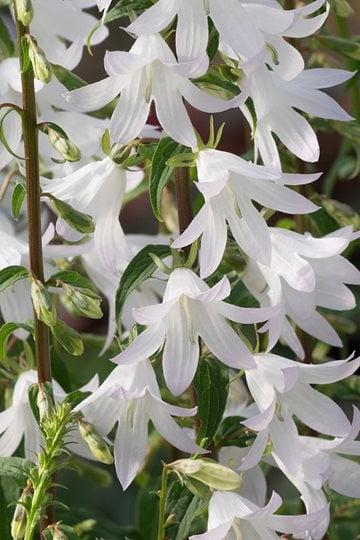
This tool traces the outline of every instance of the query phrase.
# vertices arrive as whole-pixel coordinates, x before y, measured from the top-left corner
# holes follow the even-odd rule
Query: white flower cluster
[[[291,174],[282,172],[277,140],[302,161],[316,162],[320,156],[316,133],[299,111],[322,118],[346,121],[352,118],[323,90],[348,80],[353,74],[339,69],[304,69],[304,60],[292,42],[315,33],[325,21],[330,8],[325,0],[316,0],[295,10],[284,10],[276,0],[158,0],[126,28],[135,40],[129,52],[115,51],[105,53],[106,78],[68,93],[56,79],[36,87],[40,121],[58,122],[83,153],[79,164],[54,165],[47,157],[50,153],[46,137],[40,139],[41,155],[54,178],[42,178],[42,189],[95,219],[95,232],[85,243],[50,245],[55,230],[51,227],[44,233],[44,252],[50,276],[53,258],[80,256],[90,278],[108,299],[110,307],[109,328],[105,348],[110,346],[116,331],[115,296],[120,277],[135,254],[148,244],[169,242],[168,238],[124,234],[118,218],[126,192],[137,186],[145,177],[141,168],[124,169],[102,153],[98,139],[108,126],[112,142],[120,148],[142,135],[159,136],[146,123],[153,102],[163,133],[190,150],[197,175],[195,185],[205,202],[190,224],[171,244],[172,250],[182,249],[199,240],[199,276],[191,268],[175,267],[167,276],[163,271],[134,290],[124,303],[122,325],[127,331],[136,323],[145,328],[112,360],[118,365],[106,379],[77,407],[104,437],[116,428],[114,455],[117,474],[124,490],[142,468],[146,455],[149,419],[157,431],[176,448],[189,453],[204,453],[186,430],[179,427],[173,417],[193,416],[197,410],[170,405],[162,399],[150,357],[161,352],[163,375],[169,391],[177,397],[192,384],[200,357],[205,350],[233,370],[244,370],[252,402],[237,409],[234,401],[228,406],[245,418],[243,425],[256,436],[251,447],[221,449],[220,462],[240,471],[245,481],[238,493],[214,491],[209,508],[208,532],[191,538],[213,540],[237,538],[269,540],[281,533],[319,540],[325,536],[330,517],[324,489],[328,484],[333,490],[351,497],[360,497],[360,465],[344,456],[360,455],[360,442],[355,440],[360,428],[360,412],[354,408],[352,423],[339,406],[312,386],[337,382],[356,372],[360,364],[358,357],[312,365],[302,363],[305,353],[294,326],[323,342],[341,348],[341,339],[319,308],[350,310],[356,303],[348,284],[360,284],[360,272],[341,255],[358,235],[349,226],[320,238],[268,225],[262,208],[295,215],[314,212],[319,208],[295,189],[319,179],[319,174]],[[33,0],[35,16],[33,32],[51,61],[72,69],[80,62],[84,41],[95,22],[83,9],[96,4],[105,15],[111,4],[110,0]],[[203,112],[217,112],[237,108],[251,124],[256,160],[255,164],[233,154],[200,145],[184,101]],[[17,379],[12,406],[0,414],[0,455],[12,455],[24,433],[27,455],[39,449],[40,439],[26,399],[26,390],[35,377]],[[219,53],[237,74],[238,95],[227,100],[211,95],[195,84],[208,70],[209,18],[219,35]],[[256,308],[239,307],[226,301],[232,291],[228,277],[208,282],[223,260],[229,233],[246,263],[242,281],[261,306]],[[275,493],[266,505],[266,481],[258,462],[262,460],[280,469],[300,493],[308,514],[300,516],[275,515],[282,501]],[[4,321],[29,321],[32,309],[27,284],[20,280],[0,295],[0,305]],[[14,234],[9,223],[2,219],[0,235],[0,269],[10,265],[27,264],[28,245]],[[20,104],[20,77],[15,57],[0,62],[0,94],[3,101]],[[267,333],[267,349],[261,353],[251,352],[236,325],[263,323],[258,332]],[[3,128],[9,145],[17,154],[22,152],[20,121],[15,114],[7,115]],[[59,217],[55,231],[67,241],[76,242],[84,238]],[[98,110],[119,97],[109,122],[84,113]],[[271,352],[280,339],[295,353],[297,362]],[[164,38],[166,29],[176,20],[175,54]],[[3,147],[0,153],[0,167],[5,168],[15,158]],[[327,438],[300,435],[297,421]],[[105,25],[94,35],[99,42],[106,37]],[[20,329],[17,336],[24,339],[27,333]],[[57,384],[56,394],[65,395]]]

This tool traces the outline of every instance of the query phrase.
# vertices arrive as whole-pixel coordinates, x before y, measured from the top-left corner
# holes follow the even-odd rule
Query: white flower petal
[[[145,330],[138,336],[135,339],[126,349],[111,359],[115,363],[122,365],[136,363],[145,359],[152,355],[161,347],[164,341],[164,330],[161,325],[155,325]]]
[[[187,389],[193,380],[197,367],[199,356],[199,349],[198,336],[194,333],[191,323],[184,307],[180,300],[172,309],[168,314],[167,323],[168,324],[164,349],[163,354],[163,370],[166,383],[170,391],[175,395],[179,395]]]
[[[349,432],[350,424],[345,414],[339,406],[328,397],[313,389],[307,384],[297,384],[287,395],[287,401],[292,411],[304,424],[321,433],[336,436],[344,436]]]
[[[147,448],[148,430],[148,412],[146,409],[146,401],[143,399],[139,399],[130,404],[126,403],[122,405],[114,443],[114,456],[117,475],[124,490],[129,486],[139,471],[144,462]],[[132,407],[130,412],[128,407]]]
[[[236,369],[246,368],[250,368],[254,366],[254,361],[250,352],[240,338],[225,320],[222,316],[217,315],[215,312],[210,314],[208,310],[199,310],[196,322],[199,334],[206,345],[213,354],[221,361],[227,365]]]
[[[180,428],[170,414],[173,409],[169,409],[167,404],[158,399],[148,396],[147,403],[149,415],[153,423],[155,428],[161,436],[176,448],[180,450],[191,454],[196,453],[206,453],[207,451],[201,448],[193,442],[184,429]]]
[[[337,455],[332,455],[331,460],[331,470],[329,478],[329,487],[333,490],[347,497],[360,498],[360,464]]]
[[[126,81],[126,79],[119,77],[107,77],[107,78],[72,91],[64,95],[65,100],[73,106],[78,111],[84,112],[98,110],[107,104],[119,94]]]
[[[110,133],[113,140],[118,143],[127,143],[137,137],[141,132],[145,124],[149,114],[150,108],[150,102],[147,102],[145,98],[147,81],[145,70],[140,70],[133,74],[128,84],[122,89],[120,97],[112,116],[110,127]]]
[[[139,35],[148,35],[159,32],[168,26],[173,18],[176,16],[177,10],[177,0],[160,0],[146,10],[127,27],[128,32]]]

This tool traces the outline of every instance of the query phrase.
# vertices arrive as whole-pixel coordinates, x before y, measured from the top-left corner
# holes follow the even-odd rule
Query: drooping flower
[[[274,305],[282,305],[281,310],[260,330],[269,331],[269,351],[281,337],[300,358],[304,357],[303,348],[289,320],[295,321],[296,325],[306,332],[324,342],[334,346],[342,346],[340,338],[325,317],[317,311],[317,307],[339,310],[352,309],[355,304],[354,294],[344,284],[360,284],[360,272],[346,259],[339,254],[359,235],[353,232],[351,227],[345,227],[322,238],[314,238],[310,234],[300,235],[294,232],[276,228],[270,230],[272,249],[272,258],[270,267],[249,260],[243,279],[245,284],[263,306]]]
[[[129,364],[138,362],[151,356],[165,344],[163,355],[163,370],[166,383],[173,394],[178,395],[189,386],[195,374],[200,353],[199,336],[209,350],[221,361],[227,365],[236,369],[254,367],[254,361],[249,351],[239,336],[225,319],[240,323],[249,324],[266,320],[274,314],[273,308],[268,309],[254,308],[241,308],[222,301],[230,295],[230,284],[226,277],[211,288],[192,271],[185,268],[176,268],[169,276],[162,303],[134,309],[133,313],[135,321],[147,327],[127,348],[112,360],[119,364]]]
[[[81,111],[92,111],[100,108],[120,94],[120,98],[112,116],[110,127],[111,136],[115,143],[125,144],[137,137],[144,126],[148,117],[151,103],[155,102],[157,116],[162,127],[173,139],[186,146],[196,147],[197,143],[193,128],[184,104],[183,99],[202,111],[217,112],[234,107],[240,103],[240,95],[229,101],[220,100],[202,91],[189,80],[192,75],[192,65],[178,64],[172,51],[160,35],[155,34],[148,36],[142,36],[137,39],[129,52],[117,51],[107,52],[105,58],[105,67],[108,77],[100,81],[70,92],[65,96],[67,101]]]
[[[240,538],[244,540],[275,540],[279,538],[277,532],[304,536],[309,538],[308,534],[327,511],[327,507],[309,515],[276,515],[275,513],[280,507],[283,499],[274,491],[269,502],[265,507],[260,507],[247,499],[236,493],[216,491],[211,498],[209,506],[208,532],[198,535],[191,536],[189,540],[226,540],[232,538]]]
[[[244,471],[252,467],[260,460],[269,436],[273,446],[273,451],[284,464],[291,474],[297,474],[302,464],[300,441],[293,416],[297,417],[303,424],[318,432],[337,437],[346,437],[351,429],[351,425],[345,414],[339,406],[327,396],[312,388],[312,384],[329,384],[343,379],[354,373],[360,365],[360,358],[337,361],[331,361],[324,364],[314,365],[303,364],[272,354],[265,353],[253,355],[257,368],[246,370],[246,378],[249,389],[259,410],[259,414],[249,418],[242,423],[259,433],[252,448],[241,467]],[[287,450],[291,446],[291,453]]]
[[[255,201],[265,207],[293,214],[310,213],[319,208],[301,195],[286,187],[285,184],[296,185],[312,182],[318,178],[318,174],[306,175],[283,174],[268,168],[247,162],[241,158],[229,153],[211,149],[206,149],[199,152],[197,160],[198,181],[196,185],[205,198],[205,204],[182,235],[173,243],[173,247],[178,248],[191,244],[202,234],[200,257],[200,275],[203,279],[213,273],[221,262],[227,242],[227,223],[237,244],[247,255],[264,264],[269,264],[271,259],[271,247],[270,231],[265,220],[251,201]]]
[[[356,462],[349,458],[360,455],[360,442],[355,440],[358,435],[360,427],[360,414],[358,409],[354,406],[353,421],[349,433],[344,437],[339,437],[332,440],[305,436],[300,436],[301,466],[294,475],[276,453],[272,453],[274,462],[300,492],[308,513],[316,511],[324,507],[326,503],[326,496],[323,490],[324,486],[328,485],[330,489],[348,497],[359,498],[360,465]],[[330,513],[327,513],[312,532],[314,540],[319,540],[323,538],[330,523]]]
[[[38,382],[37,372],[31,369],[22,373],[18,377],[14,387],[11,406],[0,413],[0,456],[5,457],[11,456],[16,450],[23,438],[24,440],[24,449],[25,457],[33,461],[36,455],[41,450],[42,436],[39,427],[31,409],[29,401],[28,392],[30,386]],[[73,432],[68,440],[69,447],[77,453],[86,457],[91,458],[90,453],[86,450],[86,446],[81,443],[81,438],[76,436],[76,432]],[[67,396],[62,387],[53,378],[52,385],[53,383],[54,398],[56,403],[61,402]],[[97,374],[88,384],[81,388],[82,392],[93,391],[98,387],[98,378]]]
[[[96,18],[83,10],[96,5],[96,0],[53,0],[49,2],[46,0],[32,0],[33,3],[34,15],[31,25],[32,33],[35,35],[40,47],[44,50],[49,60],[55,63],[59,62],[62,54],[66,51],[66,43],[71,43],[78,42],[79,46],[76,65],[80,62],[82,55],[82,51],[88,36],[95,26],[97,22]],[[108,31],[106,27],[102,27],[94,34],[92,42],[95,45],[102,42],[108,36]]]
[[[299,110],[316,117],[341,121],[350,121],[351,117],[336,101],[320,90],[332,87],[349,80],[354,74],[348,71],[337,69],[317,68],[304,70],[291,80],[283,80],[274,72],[263,66],[250,74],[246,82],[246,89],[253,101],[257,118],[254,130],[254,139],[256,147],[266,165],[281,169],[280,158],[273,134],[294,154],[304,161],[315,162],[319,160],[319,146],[316,134],[308,121],[295,110]],[[244,106],[243,111],[252,126],[252,119]]]
[[[206,64],[208,60],[206,53],[209,35],[208,30],[208,17],[209,15],[220,35],[220,40],[233,50],[235,54],[245,60],[248,66],[257,65],[260,61],[264,60],[267,36],[282,34],[292,26],[295,16],[295,11],[286,11],[268,4],[252,3],[235,0],[228,0],[225,9],[221,0],[210,0],[206,3],[202,0],[194,0],[190,3],[186,0],[159,0],[128,26],[127,30],[138,35],[146,35],[161,31],[169,25],[177,15],[176,44],[176,51],[180,62],[190,62],[196,60],[201,64]]]
[[[42,181],[43,190],[68,203],[77,210],[89,214],[95,221],[94,245],[97,255],[104,266],[115,274],[117,270],[131,259],[131,253],[127,246],[123,231],[119,221],[119,216],[126,188],[127,177],[143,177],[143,171],[126,171],[117,165],[108,157],[100,161],[94,161],[77,170],[64,178],[46,179]],[[74,241],[80,240],[84,235],[71,228],[62,218],[58,218],[56,226],[58,234],[67,240]]]
[[[117,424],[114,446],[114,457],[117,474],[123,488],[126,489],[144,464],[147,449],[148,429],[149,420],[151,420],[159,434],[175,447],[185,452],[192,453],[204,453],[204,450],[197,446],[188,435],[175,421],[172,416],[186,417],[196,415],[196,409],[188,409],[171,405],[162,400],[154,371],[149,361],[145,360],[134,366],[118,366],[113,371],[95,392],[78,405],[75,410],[82,412],[87,420],[93,424],[100,434],[105,436],[110,433],[115,424]]]

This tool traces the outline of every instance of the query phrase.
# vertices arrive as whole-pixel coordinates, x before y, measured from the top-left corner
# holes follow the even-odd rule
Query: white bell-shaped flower
[[[138,362],[152,355],[165,344],[163,355],[163,370],[166,383],[173,394],[179,395],[190,385],[196,371],[200,353],[199,337],[215,357],[227,365],[236,369],[254,367],[254,361],[250,352],[239,336],[232,328],[226,319],[240,323],[249,324],[266,320],[277,312],[276,308],[265,309],[259,308],[241,308],[222,301],[230,295],[230,285],[228,279],[224,278],[211,288],[192,271],[185,268],[176,268],[169,276],[162,303],[134,309],[133,314],[136,322],[147,327],[127,348],[112,360],[119,364],[129,364]]]
[[[172,246],[178,248],[191,244],[201,235],[200,266],[200,276],[205,278],[214,272],[220,263],[227,243],[227,223],[237,244],[247,255],[264,264],[269,264],[271,259],[271,246],[270,230],[261,214],[254,205],[253,200],[264,207],[292,214],[302,214],[316,211],[318,207],[298,193],[284,186],[309,183],[319,178],[318,174],[304,175],[280,173],[271,169],[248,162],[237,156],[229,153],[211,149],[206,149],[199,152],[197,160],[198,181],[196,185],[205,198],[205,203],[188,227]]]
[[[147,449],[148,433],[148,424],[151,420],[159,434],[176,448],[189,453],[202,453],[206,452],[195,444],[184,429],[180,428],[171,416],[188,417],[196,414],[196,409],[188,409],[171,405],[162,401],[155,373],[149,361],[145,360],[134,366],[118,366],[113,371],[95,392],[78,405],[75,409],[82,412],[87,420],[91,422],[102,435],[107,436],[117,423],[114,447],[114,455],[116,471],[123,488],[126,489],[144,464]]]
[[[217,99],[201,90],[188,79],[192,76],[193,65],[189,64],[178,64],[173,53],[163,38],[157,34],[147,36],[139,36],[129,52],[117,51],[107,52],[105,58],[105,67],[108,77],[100,81],[70,92],[65,97],[68,102],[81,111],[90,111],[98,109],[105,105],[120,94],[120,98],[112,116],[110,127],[111,138],[117,143],[125,144],[137,137],[143,128],[149,115],[151,103],[155,102],[157,117],[162,127],[173,139],[186,146],[197,147],[197,142],[192,125],[184,104],[183,99],[198,109],[208,112],[218,112],[239,105],[242,97],[238,96],[229,101]]]

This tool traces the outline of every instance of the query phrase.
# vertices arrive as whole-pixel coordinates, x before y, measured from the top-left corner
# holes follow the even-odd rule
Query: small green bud
[[[33,18],[33,9],[32,5],[31,0],[15,0],[15,5],[17,17],[20,22],[25,26],[28,26],[31,22]]]
[[[113,464],[113,457],[109,447],[105,441],[97,432],[91,424],[87,422],[80,418],[76,419],[78,420],[79,431],[82,438],[87,444],[90,450],[95,458],[102,463],[107,464]]]
[[[65,160],[72,162],[79,161],[81,157],[80,149],[75,145],[59,130],[54,129],[48,125],[47,129],[47,133],[51,144],[59,153]]]
[[[42,82],[46,83],[50,82],[52,75],[52,67],[47,59],[43,50],[38,46],[36,42],[33,38],[29,36],[27,40],[28,42],[28,53],[30,62],[31,62],[34,74],[35,77]]]
[[[24,489],[21,494],[18,502],[15,508],[15,510],[11,524],[11,535],[13,540],[22,540],[25,534],[27,519],[27,513],[24,504],[30,502],[32,495],[32,489],[29,483]]]
[[[44,284],[40,281],[34,278],[33,277],[31,284],[31,295],[34,309],[38,319],[43,322],[49,326],[55,326],[57,320],[57,316],[56,309],[52,301],[48,291]]]
[[[179,459],[168,466],[181,475],[195,479],[211,488],[224,491],[231,490],[235,490],[240,488],[242,484],[242,479],[235,471],[218,463],[209,460],[199,459]]]
[[[103,314],[100,305],[101,299],[98,297],[90,296],[73,287],[69,285],[64,283],[63,288],[65,294],[72,304],[84,315],[90,318],[94,319],[98,319],[102,318]]]
[[[53,409],[54,405],[53,400],[48,387],[41,383],[38,384],[38,389],[36,402],[39,413],[40,420],[42,420],[50,414]]]
[[[65,529],[69,527],[67,527],[60,524],[62,523],[54,523],[56,524],[49,525],[45,530],[43,536],[46,538],[50,538],[53,540],[68,540],[69,538],[68,534],[67,534]]]

